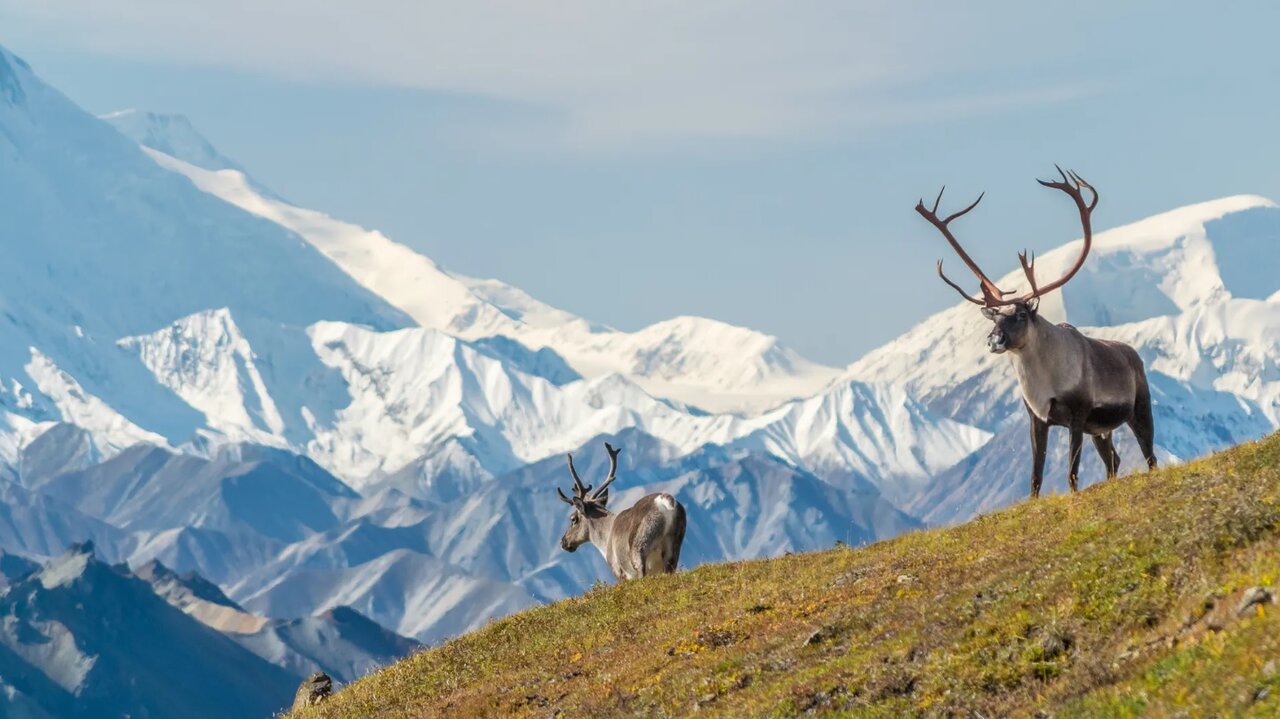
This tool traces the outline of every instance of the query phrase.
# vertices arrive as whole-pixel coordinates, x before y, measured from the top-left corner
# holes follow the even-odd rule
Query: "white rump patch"
[[[669,495],[665,494],[661,494],[655,497],[654,501],[657,506],[665,511],[674,511],[675,507],[675,500]]]

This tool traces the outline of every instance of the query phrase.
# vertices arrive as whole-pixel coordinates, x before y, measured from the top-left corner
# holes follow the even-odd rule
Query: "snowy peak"
[[[285,203],[253,184],[242,171],[233,169],[211,170],[151,148],[148,153],[162,167],[187,177],[200,189],[299,235],[348,273],[351,278],[404,312],[423,326],[443,330],[467,338],[512,333],[517,325],[500,310],[477,297],[462,283],[441,269],[430,259],[373,231],[332,218],[323,213]]]
[[[1082,271],[1062,290],[1044,297],[1044,309],[1079,326],[1109,326],[1176,314],[1202,304],[1216,302],[1231,296],[1261,299],[1274,290],[1272,268],[1261,262],[1280,247],[1280,211],[1271,200],[1251,195],[1240,195],[1189,205],[1095,234],[1093,247]],[[1037,275],[1042,281],[1059,276],[1076,260],[1083,245],[1080,239],[1054,249],[1036,260]],[[1003,288],[1024,291],[1026,282],[1020,270],[1014,270],[996,282]]]
[[[0,383],[4,412],[0,419],[0,457],[10,463],[39,432],[59,420],[80,425],[94,436],[94,449],[105,457],[139,441],[176,446],[204,427],[206,419],[171,388],[157,382],[137,355],[114,346],[116,340],[153,332],[183,317],[228,307],[241,327],[259,327],[264,346],[321,319],[349,321],[383,329],[411,325],[411,319],[360,286],[321,253],[287,229],[232,206],[157,165],[140,147],[45,84],[12,55],[4,52],[4,77],[9,96],[21,90],[21,103],[0,102],[0,214],[7,228],[0,236],[0,253],[9,267],[45,268],[39,272],[12,272],[0,290]],[[262,441],[278,432],[279,423],[257,393],[251,364],[233,352],[231,360],[243,365],[244,397],[257,414],[233,419],[228,434]],[[295,400],[304,390],[296,386],[286,399]],[[164,349],[137,344],[135,351]]]
[[[302,236],[358,283],[414,319],[420,325],[471,341],[506,337],[534,350],[550,348],[564,358],[575,372],[588,378],[616,372],[627,376],[654,395],[715,411],[758,411],[819,390],[835,376],[838,371],[811,362],[780,346],[775,338],[750,330],[702,318],[679,317],[630,333],[595,324],[548,305],[503,282],[451,274],[427,257],[377,232],[283,202],[235,169],[212,169],[145,143],[152,158],[162,167],[187,177],[200,189]]]
[[[0,99],[11,105],[16,105],[24,99],[23,87],[19,72],[29,73],[29,68],[24,61],[8,53],[4,48],[0,46]]]
[[[220,153],[207,139],[196,130],[186,116],[178,114],[165,114],[133,109],[126,109],[99,116],[127,137],[140,145],[166,154],[206,170],[232,170],[245,172],[240,166]]]
[[[483,279],[467,277],[456,273],[449,273],[456,279],[468,287],[476,296],[493,305],[514,321],[533,328],[552,329],[573,323],[584,321],[574,315],[541,302],[522,290],[495,279]],[[587,327],[589,331],[605,331],[609,329],[602,326]]]
[[[284,420],[267,390],[265,382],[256,364],[257,358],[227,308],[198,313],[178,320],[168,327],[150,334],[124,338],[117,342],[118,346],[133,352],[162,385],[168,388],[189,405],[205,414],[207,427],[220,433],[230,442],[250,441],[277,446],[283,446]]]
[[[691,316],[681,316],[648,326],[630,335],[629,339],[634,345],[635,362],[631,369],[633,374],[675,381],[687,375],[713,376],[725,388],[769,378],[769,374],[815,369],[815,366],[779,344],[777,338],[760,332],[710,319]],[[725,368],[723,360],[725,356],[743,358],[739,364]]]

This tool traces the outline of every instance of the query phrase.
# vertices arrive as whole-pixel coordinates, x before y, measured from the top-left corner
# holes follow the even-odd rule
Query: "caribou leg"
[[[1128,423],[1136,438],[1150,471],[1157,468],[1157,460],[1153,452],[1154,438],[1154,426],[1149,388],[1143,383],[1138,392],[1132,417]]]
[[[1071,493],[1078,492],[1078,473],[1081,455],[1083,436],[1083,430],[1079,427],[1074,426],[1070,428],[1070,450],[1069,473],[1068,479]]]
[[[1098,435],[1093,435],[1092,439],[1098,452],[1104,463],[1107,473],[1107,479],[1115,478],[1118,474],[1120,459],[1117,451],[1115,450],[1111,433],[1110,432]]]
[[[1040,419],[1028,408],[1028,412],[1030,419],[1030,435],[1033,461],[1031,483],[1031,499],[1039,497],[1042,482],[1047,448],[1048,423]]]

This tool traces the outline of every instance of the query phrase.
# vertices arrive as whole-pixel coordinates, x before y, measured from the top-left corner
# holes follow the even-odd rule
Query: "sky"
[[[1058,163],[1076,170],[1101,190],[1094,226],[1104,229],[1189,203],[1245,192],[1280,199],[1280,53],[1273,48],[1280,6],[1270,2],[972,2],[595,2],[371,0],[360,4],[309,0],[62,0],[39,3],[0,0],[0,43],[27,60],[36,72],[92,113],[132,108],[185,114],[218,149],[288,200],[386,233],[459,273],[503,279],[554,305],[626,330],[678,315],[711,317],[767,332],[813,360],[843,366],[957,299],[934,275],[935,259],[950,257],[941,237],[912,211],[917,199],[948,185],[944,208],[988,192],[981,206],[953,228],[993,277],[1015,268],[1017,249],[1046,250],[1079,236],[1078,220],[1067,198],[1034,184]]]

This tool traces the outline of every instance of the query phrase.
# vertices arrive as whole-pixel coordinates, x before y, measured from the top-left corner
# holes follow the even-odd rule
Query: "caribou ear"
[[[983,307],[981,310],[983,315],[988,319],[993,321],[997,319],[1000,313],[999,308],[997,307]]]
[[[1039,297],[1033,297],[1027,301],[1027,308],[1034,316],[1038,310],[1039,301]]]
[[[572,498],[571,503],[577,510],[585,515],[586,513],[586,506],[582,498],[576,496]]]
[[[594,503],[596,503],[602,508],[606,507],[608,500],[609,496],[609,492],[606,488],[606,490],[598,496],[593,499]]]

